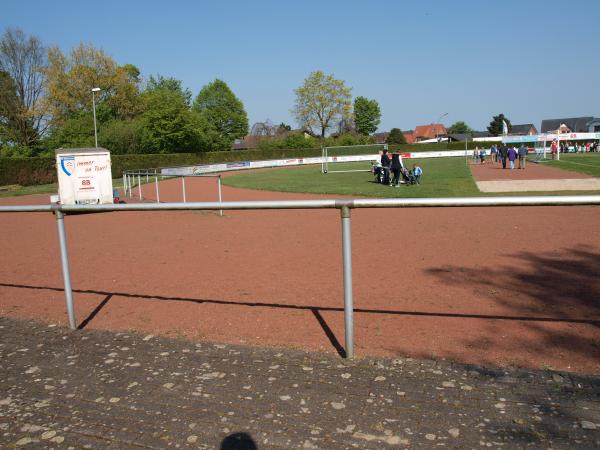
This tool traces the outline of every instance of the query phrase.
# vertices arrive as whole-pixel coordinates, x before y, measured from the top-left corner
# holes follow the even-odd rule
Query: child
[[[415,164],[413,166],[413,175],[417,184],[420,184],[420,180],[423,172],[419,165]]]

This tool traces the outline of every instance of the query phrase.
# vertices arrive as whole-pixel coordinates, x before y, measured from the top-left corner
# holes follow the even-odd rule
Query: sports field
[[[352,216],[356,354],[444,358],[473,363],[548,368],[591,373],[600,372],[600,227],[599,207],[524,207],[387,210],[354,210]],[[340,219],[338,210],[290,211],[230,211],[220,218],[217,214],[194,212],[138,212],[67,216],[66,222],[77,317],[80,328],[105,328],[212,341],[291,347],[330,352],[343,351],[343,304]],[[0,244],[5,262],[0,267],[0,315],[66,324],[66,316],[55,221],[51,214],[3,214],[0,223]],[[287,182],[301,183],[303,170],[313,170],[315,186],[305,182],[303,189],[324,190],[317,180],[325,180],[328,189],[337,189],[342,177],[354,177],[378,195],[415,195],[433,183],[437,163],[425,160],[423,185],[395,188],[373,184],[369,173],[321,175],[318,167],[301,167]],[[224,186],[225,201],[328,198],[340,196],[254,190]],[[448,164],[453,175],[447,178],[447,189],[470,196],[474,182],[463,159],[459,158],[439,162],[440,178],[446,175],[440,165]],[[213,179],[187,179],[188,201],[215,201],[215,188]],[[250,176],[273,183],[289,169],[228,174],[225,180],[232,184],[248,182]],[[161,182],[161,201],[181,201],[181,180],[174,179]],[[47,195],[0,198],[0,204],[47,203]],[[146,189],[149,201],[155,190]]]
[[[546,164],[552,167],[584,173],[594,177],[600,177],[600,153],[584,153],[582,154],[560,154],[560,161],[547,161],[541,164]]]
[[[441,158],[406,159],[405,163],[408,168],[412,168],[414,163],[420,165],[424,172],[421,185],[401,186],[397,188],[377,184],[369,170],[371,166],[370,162],[339,163],[329,165],[330,172],[322,175],[320,165],[294,167],[268,170],[242,172],[229,175],[224,179],[224,183],[233,187],[271,191],[342,195],[387,198],[396,198],[461,197],[499,194],[480,192],[476,184],[477,180],[510,180],[578,178],[594,176],[600,176],[600,154],[588,154],[586,155],[565,155],[560,162],[547,162],[535,164],[530,161],[527,170],[492,170],[500,169],[500,165],[491,163],[489,159],[485,165],[472,164],[472,160],[459,157]],[[505,193],[501,195],[515,195],[532,194],[539,195],[580,194],[597,192],[596,190],[574,191],[525,191]],[[363,172],[347,172],[335,173],[330,170],[366,170]]]

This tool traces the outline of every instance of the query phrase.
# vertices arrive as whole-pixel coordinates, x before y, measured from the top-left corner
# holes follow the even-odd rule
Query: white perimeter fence
[[[144,199],[142,184],[143,179],[148,185],[153,179],[155,186],[155,201],[160,204],[160,189],[159,181],[165,178],[172,178],[179,177],[181,181],[183,202],[187,202],[187,195],[185,177],[214,177],[217,181],[217,193],[219,202],[223,200],[221,177],[220,173],[224,172],[251,169],[284,167],[321,164],[334,163],[369,161],[379,160],[381,155],[377,154],[349,155],[291,158],[285,159],[254,161],[247,161],[200,165],[193,165],[170,167],[128,170],[123,172],[124,194],[130,198],[134,198],[136,189],[140,201]],[[454,157],[473,157],[474,149],[468,150],[433,151],[423,152],[400,152],[402,159]],[[487,156],[491,154],[490,149],[481,148]],[[541,149],[536,148],[535,153],[539,157]]]
[[[304,165],[311,165],[341,162],[354,162],[379,160],[381,155],[375,154],[328,156],[295,158],[255,161],[247,161],[200,165],[195,165],[128,170],[123,172],[123,178],[124,194],[130,198],[134,197],[137,189],[137,196],[141,202],[144,198],[143,189],[143,179],[148,186],[153,179],[155,186],[155,201],[160,204],[160,186],[159,181],[166,178],[173,178],[177,177],[181,179],[182,195],[182,202],[187,203],[187,195],[185,179],[189,177],[214,177],[217,181],[217,194],[219,203],[223,201],[221,177],[220,173],[224,172],[251,169],[285,167]],[[400,153],[403,159],[472,156],[473,150],[456,150],[454,151],[409,152]],[[485,151],[489,154],[489,149]]]
[[[302,209],[306,210],[323,209],[339,209],[341,217],[344,303],[345,343],[346,358],[354,357],[354,337],[351,232],[351,210],[355,208],[403,208],[426,207],[495,207],[540,206],[591,205],[600,205],[600,195],[584,195],[580,196],[537,196],[515,197],[461,198],[404,199],[354,199],[336,200],[270,201],[214,202],[116,204],[94,205],[61,205],[57,204],[10,206],[0,206],[0,213],[51,212],[56,215],[68,320],[71,329],[77,329],[73,302],[66,236],[64,222],[65,213],[83,213],[143,211],[206,210],[245,210]]]

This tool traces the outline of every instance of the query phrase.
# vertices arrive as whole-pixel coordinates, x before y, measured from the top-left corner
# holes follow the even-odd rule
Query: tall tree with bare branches
[[[8,28],[0,41],[0,72],[4,73],[2,87],[5,92],[0,94],[0,121],[3,130],[4,140],[23,146],[30,147],[35,145],[44,134],[48,125],[47,109],[45,99],[45,77],[44,72],[47,62],[47,50],[37,36],[27,36],[22,30]],[[13,89],[14,95],[6,90]]]

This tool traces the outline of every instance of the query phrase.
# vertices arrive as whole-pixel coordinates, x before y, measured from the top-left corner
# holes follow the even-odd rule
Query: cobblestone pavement
[[[310,354],[296,351],[189,342],[125,333],[94,331],[71,332],[58,326],[0,318],[0,446],[7,448],[215,448],[219,449],[335,448],[598,448],[600,444],[600,377],[541,371],[508,370],[413,359],[359,359],[349,362],[332,355]]]

